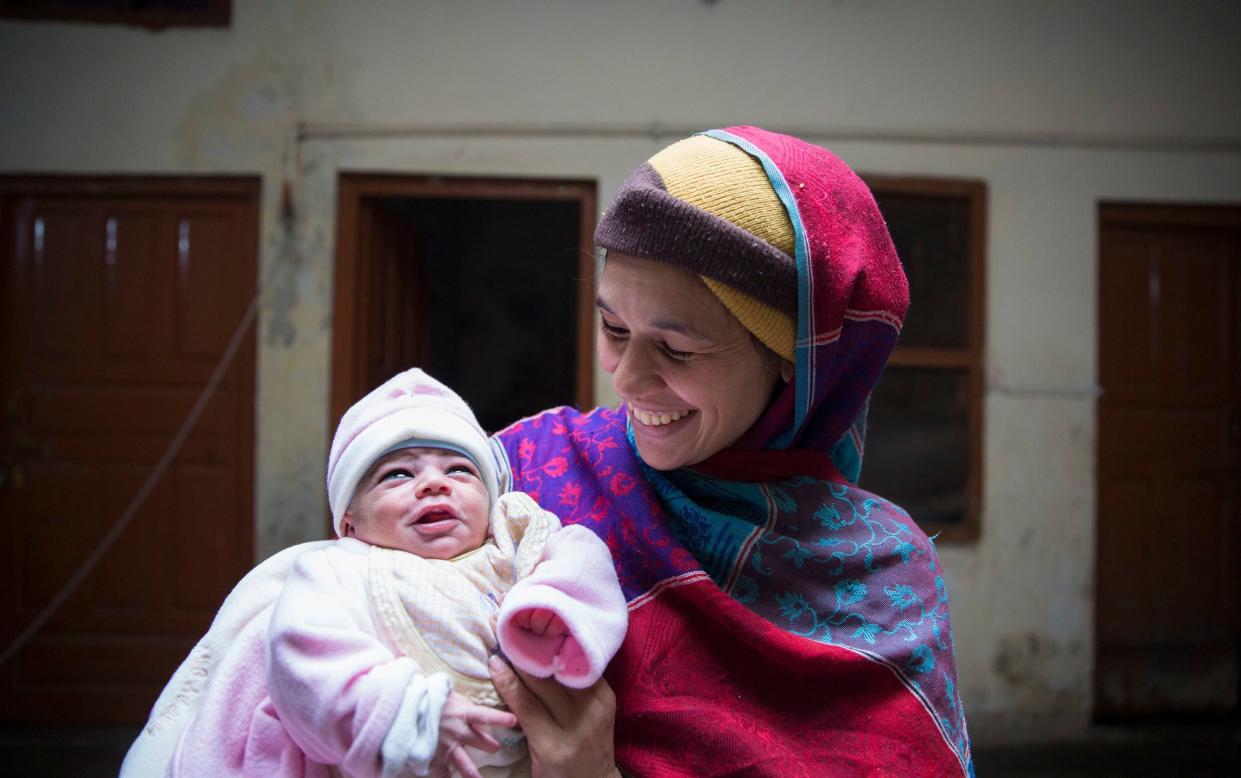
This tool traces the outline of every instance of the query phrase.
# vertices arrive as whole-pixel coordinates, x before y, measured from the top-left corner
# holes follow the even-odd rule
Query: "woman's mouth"
[[[693,410],[655,411],[650,411],[631,405],[629,407],[631,417],[643,427],[661,427],[671,425],[683,420],[695,413]]]

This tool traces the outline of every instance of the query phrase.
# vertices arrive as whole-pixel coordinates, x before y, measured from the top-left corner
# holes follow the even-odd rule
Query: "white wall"
[[[604,202],[630,169],[685,129],[745,123],[805,131],[865,172],[978,177],[989,186],[986,445],[983,535],[979,543],[941,548],[952,596],[961,688],[977,739],[1080,733],[1090,705],[1093,585],[1096,208],[1101,199],[1241,203],[1241,7],[1233,2],[942,0],[935,2],[840,0],[819,2],[654,0],[643,2],[365,2],[236,0],[231,29],[151,32],[110,26],[0,21],[0,172],[248,173],[263,176],[262,307],[259,358],[256,552],[261,554],[322,532],[336,176],[343,169],[596,179]],[[279,185],[286,170],[293,179],[298,218],[291,233],[277,219]],[[494,135],[424,134],[428,126],[495,125]],[[519,136],[505,130],[554,126],[584,130]],[[616,137],[583,131],[618,127],[652,130]],[[306,123],[311,137],[294,143],[296,123]],[[397,130],[384,139],[365,135],[379,126]]]

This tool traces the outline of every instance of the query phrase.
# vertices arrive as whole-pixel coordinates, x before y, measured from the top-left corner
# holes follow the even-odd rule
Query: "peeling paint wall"
[[[337,174],[345,170],[595,179],[605,201],[632,168],[669,140],[658,127],[745,123],[825,129],[819,140],[866,173],[975,177],[988,182],[988,333],[983,536],[977,543],[941,547],[953,608],[961,688],[976,739],[1081,733],[1089,720],[1093,647],[1096,217],[1099,200],[1241,203],[1241,10],[1232,2],[988,2],[899,3],[892,0],[607,3],[560,0],[521,4],[469,1],[341,3],[324,0],[236,0],[231,29],[151,32],[112,26],[0,21],[0,173],[251,174],[263,179],[256,501],[256,555],[322,534],[326,512],[322,474],[330,430],[327,415]],[[651,127],[651,136],[315,137],[296,143],[297,123],[354,125],[486,123],[506,127],[557,124]],[[290,225],[280,217],[280,190],[286,174],[292,182],[296,217]],[[601,373],[599,400],[613,399]]]

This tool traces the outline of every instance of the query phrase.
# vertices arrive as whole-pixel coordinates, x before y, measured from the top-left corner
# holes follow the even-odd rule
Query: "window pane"
[[[911,305],[900,340],[901,346],[953,348],[967,348],[969,343],[970,281],[970,211],[968,199],[964,196],[899,194],[876,191],[876,199],[887,223],[910,284]]]
[[[965,370],[890,367],[886,370],[872,396],[861,486],[905,508],[924,529],[933,523],[957,524],[964,521],[968,513],[967,487],[969,463],[968,396],[968,374]]]

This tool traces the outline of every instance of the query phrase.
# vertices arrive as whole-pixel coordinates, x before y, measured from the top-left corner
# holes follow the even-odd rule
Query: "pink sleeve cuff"
[[[529,576],[517,582],[501,603],[497,621],[497,636],[502,649],[516,667],[537,677],[553,676],[561,683],[572,688],[585,688],[595,683],[619,648],[626,633],[628,618],[627,608],[606,546],[589,530],[580,526],[569,526],[552,535],[541,559]],[[514,625],[515,613],[531,609],[546,609],[556,614],[567,627],[568,635],[549,638],[538,636]]]
[[[508,659],[520,669],[537,677],[544,678],[553,676],[564,685],[575,688],[585,688],[597,681],[614,651],[602,656],[600,651],[589,652],[574,635],[582,633],[575,630],[563,607],[556,607],[556,595],[565,596],[549,587],[530,587],[520,594],[537,595],[519,598],[529,602],[511,603],[506,600],[508,607],[503,609],[497,627],[498,639]],[[569,628],[569,634],[552,637],[539,636],[514,624],[514,617],[519,611],[541,608],[555,612]],[[537,594],[552,595],[538,598]]]

